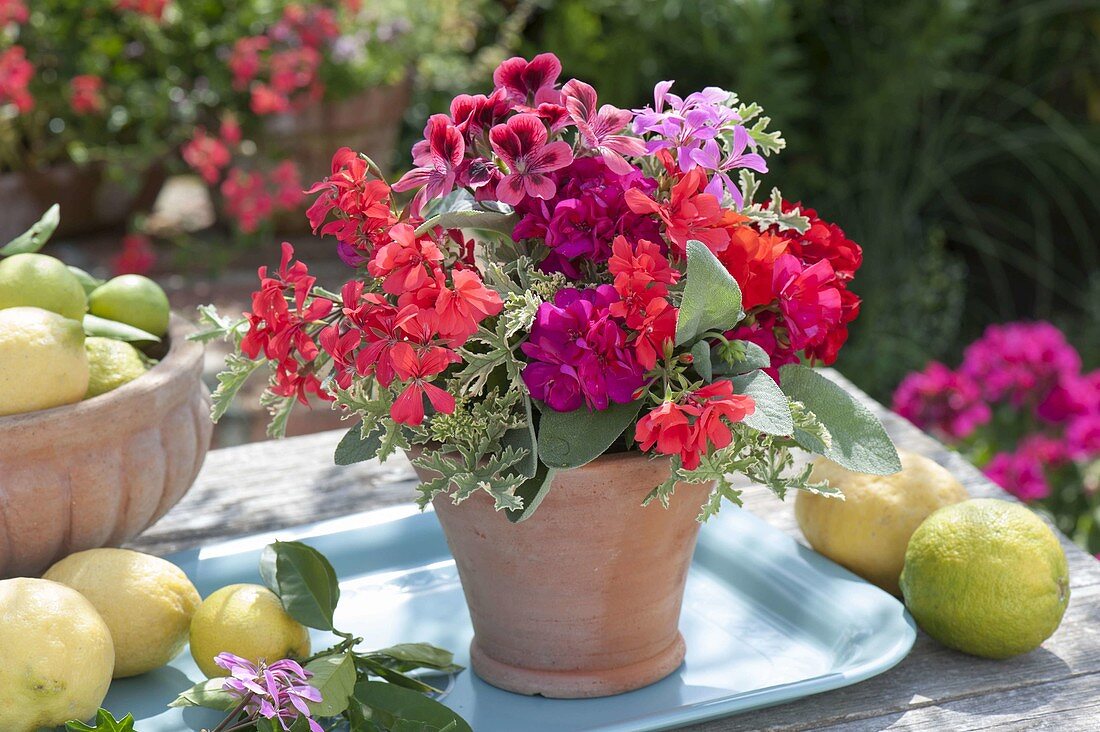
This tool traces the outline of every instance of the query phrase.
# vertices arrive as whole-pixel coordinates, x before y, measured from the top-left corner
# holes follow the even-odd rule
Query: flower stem
[[[235,729],[240,727],[240,725],[231,728],[227,725],[236,720],[242,712],[254,694],[250,693],[245,696],[237,707],[210,732],[228,732],[229,729]]]

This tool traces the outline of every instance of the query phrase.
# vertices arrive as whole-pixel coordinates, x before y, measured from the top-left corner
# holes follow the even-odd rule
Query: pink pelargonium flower
[[[490,139],[493,150],[508,165],[509,173],[497,183],[497,197],[499,201],[514,206],[518,204],[527,196],[546,200],[552,198],[557,190],[553,179],[546,174],[569,165],[574,160],[570,146],[562,141],[548,142],[548,132],[540,119],[534,114],[518,114],[503,124],[493,127],[490,131]]]
[[[396,191],[405,191],[423,186],[414,199],[412,209],[414,215],[418,214],[426,200],[444,196],[454,188],[457,173],[465,154],[465,143],[461,132],[447,115],[437,114],[431,116],[425,129],[426,151],[421,143],[414,150],[414,161],[418,166],[404,175],[392,188]]]
[[[736,125],[733,130],[732,148],[723,159],[719,143],[714,139],[709,139],[700,147],[690,151],[690,157],[697,165],[713,173],[705,191],[721,199],[723,191],[729,194],[739,209],[743,205],[743,197],[739,186],[729,177],[729,172],[736,169],[747,168],[763,174],[768,172],[767,164],[762,156],[754,152],[747,152],[751,142],[748,132],[743,125]]]
[[[543,103],[560,104],[560,93],[555,89],[556,81],[562,70],[560,60],[552,53],[537,54],[530,62],[521,57],[513,57],[503,61],[493,74],[495,87],[504,90],[508,97],[514,104],[532,107]]]
[[[797,351],[818,341],[839,323],[841,315],[841,298],[839,290],[835,286],[835,276],[830,264],[826,259],[804,268],[797,258],[789,254],[783,254],[776,261],[773,277],[773,287],[779,299],[780,307],[789,332],[792,347]]]
[[[600,155],[614,173],[625,175],[630,173],[635,169],[622,155],[642,155],[646,153],[646,146],[640,138],[618,133],[632,120],[632,113],[606,104],[597,109],[597,92],[588,84],[574,79],[563,85],[562,94],[566,109],[580,132],[582,144]]]

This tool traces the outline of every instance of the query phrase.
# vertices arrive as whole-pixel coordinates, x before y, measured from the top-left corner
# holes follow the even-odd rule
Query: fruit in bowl
[[[60,557],[85,549],[118,545],[133,538],[177,503],[196,477],[210,442],[209,393],[201,380],[203,346],[186,340],[192,326],[167,312],[167,298],[152,280],[124,280],[121,287],[97,280],[32,250],[43,245],[51,230],[48,226],[32,231],[0,249],[0,476],[0,494],[0,577],[39,574]],[[89,290],[94,305],[99,288],[108,288],[109,312],[134,322],[114,320],[84,312]],[[162,333],[148,332],[141,324]]]

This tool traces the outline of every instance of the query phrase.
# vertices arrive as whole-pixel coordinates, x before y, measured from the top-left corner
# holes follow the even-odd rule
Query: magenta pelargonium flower
[[[495,87],[504,91],[510,101],[517,105],[534,106],[541,104],[559,104],[561,95],[555,88],[558,77],[562,70],[561,61],[552,53],[542,53],[537,55],[529,62],[521,57],[513,57],[506,60],[494,71],[493,78]]]
[[[981,338],[967,347],[960,370],[980,385],[985,399],[991,402],[1009,401],[1016,406],[1036,406],[1045,400],[1055,386],[1077,377],[1081,367],[1080,357],[1058,328],[1047,322],[1020,322],[989,326]]]
[[[595,411],[605,410],[612,403],[629,403],[644,383],[644,372],[627,341],[627,334],[617,320],[610,315],[609,306],[621,298],[610,284],[582,290],[567,287],[556,294],[553,303],[541,303],[528,340],[520,346],[530,360],[521,375],[532,396],[558,411],[573,411],[584,405]]]
[[[997,453],[983,470],[989,479],[1023,501],[1033,501],[1043,499],[1050,495],[1051,488],[1044,471],[1042,461],[1035,455],[1021,450],[1014,453]]]
[[[953,371],[940,362],[930,362],[923,371],[911,373],[905,377],[893,394],[893,410],[919,427],[950,439],[963,439],[971,435],[979,427],[989,422],[992,417],[992,413],[987,403],[982,400],[981,388],[968,374]]]
[[[557,190],[554,179],[547,174],[566,166],[574,159],[569,143],[562,141],[548,142],[548,132],[541,119],[537,115],[524,113],[510,118],[506,123],[495,126],[490,130],[490,140],[493,151],[503,160],[509,171],[497,184],[496,193],[499,201],[515,206],[528,196],[543,199],[552,198]]]
[[[298,718],[306,719],[311,732],[324,732],[323,728],[312,718],[307,702],[319,703],[322,699],[321,692],[308,683],[311,673],[293,660],[285,659],[270,663],[261,662],[257,665],[236,655],[222,652],[215,657],[215,663],[230,673],[223,683],[223,688],[243,702],[243,711],[253,719],[261,717],[278,722],[281,728],[287,732]]]

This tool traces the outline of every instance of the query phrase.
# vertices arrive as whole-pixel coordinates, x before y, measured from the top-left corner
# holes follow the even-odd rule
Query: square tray
[[[681,626],[688,648],[684,665],[671,676],[651,686],[622,695],[598,699],[555,700],[517,695],[488,686],[468,670],[449,680],[441,701],[462,715],[477,732],[636,732],[667,729],[780,703],[859,682],[887,670],[904,658],[915,641],[915,624],[900,602],[743,510],[729,507],[703,527],[687,584]],[[341,579],[342,592],[335,625],[364,637],[363,649],[379,648],[401,642],[430,642],[454,652],[457,664],[468,665],[468,646],[472,631],[456,569],[435,515],[403,506],[225,542],[167,557],[187,571],[204,597],[225,584],[260,581],[257,566],[260,549],[275,539],[305,541],[327,554]],[[202,676],[186,652],[167,667],[139,677],[114,682],[104,706],[117,715],[134,712],[137,732],[185,732],[215,725],[219,715],[203,709],[166,709],[165,705]],[[334,639],[327,633],[314,632],[314,649],[330,645]]]

